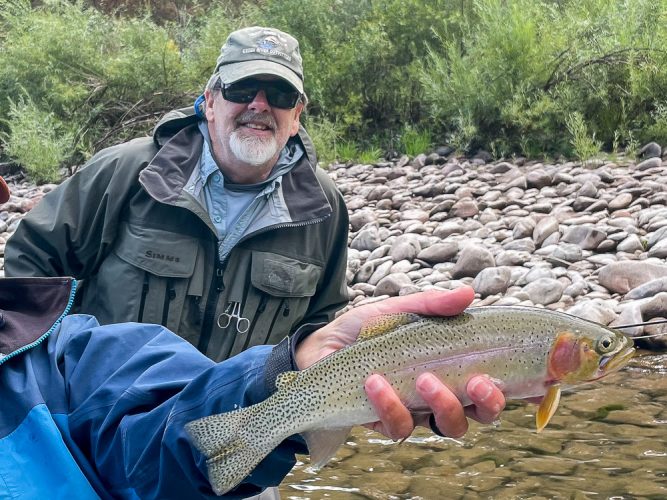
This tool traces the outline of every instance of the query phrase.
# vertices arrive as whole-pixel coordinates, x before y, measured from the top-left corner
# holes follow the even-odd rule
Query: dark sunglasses
[[[260,90],[264,90],[268,103],[273,107],[284,109],[293,109],[300,100],[301,95],[297,90],[286,82],[279,80],[267,81],[251,79],[247,79],[227,85],[220,84],[222,95],[228,101],[241,104],[246,104],[252,102]]]

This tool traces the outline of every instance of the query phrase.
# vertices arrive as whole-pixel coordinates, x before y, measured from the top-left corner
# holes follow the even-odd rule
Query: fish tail
[[[206,417],[186,424],[186,430],[192,442],[207,458],[207,464],[209,481],[216,495],[221,495],[229,491],[239,484],[261,461],[273,448],[269,432],[259,431],[261,414],[256,405],[227,413]]]

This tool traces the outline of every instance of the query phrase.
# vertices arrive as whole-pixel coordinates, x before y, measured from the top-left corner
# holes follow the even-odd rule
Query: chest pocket
[[[251,251],[250,268],[250,285],[247,289],[247,294],[243,309],[243,315],[250,320],[250,328],[246,334],[237,334],[230,355],[236,354],[251,346],[278,343],[298,325],[306,314],[311,298],[315,295],[322,273],[322,266],[271,252]]]
[[[135,268],[133,279],[135,289],[141,290],[136,303],[136,320],[140,322],[161,324],[178,333],[185,302],[188,296],[201,297],[203,286],[203,273],[194,274],[199,246],[198,238],[159,229],[140,227],[127,224],[120,232],[120,240],[114,251],[118,258]]]

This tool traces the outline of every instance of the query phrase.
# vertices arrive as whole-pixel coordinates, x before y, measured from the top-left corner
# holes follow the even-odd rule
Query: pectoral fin
[[[311,463],[310,468],[314,469],[318,469],[325,465],[335,454],[338,449],[345,441],[350,432],[350,427],[336,429],[320,430],[308,432],[304,432],[301,434],[306,441],[309,451]]]
[[[536,414],[536,424],[537,432],[541,432],[548,423],[554,414],[558,406],[560,398],[561,390],[559,385],[554,385],[549,388],[540,405]]]

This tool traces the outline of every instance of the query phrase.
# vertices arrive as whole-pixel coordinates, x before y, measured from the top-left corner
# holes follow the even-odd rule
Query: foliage
[[[416,156],[419,154],[427,152],[431,146],[431,138],[429,132],[426,130],[418,130],[410,126],[405,126],[400,137],[400,141],[403,152],[410,156]]]
[[[340,143],[336,151],[337,153],[337,159],[343,162],[353,161],[358,160],[360,154],[358,147],[356,143],[348,140]]]
[[[319,162],[323,164],[328,164],[334,161],[337,157],[336,149],[342,134],[340,128],[336,123],[329,120],[324,117],[318,118],[313,118],[306,116],[305,123],[309,134],[316,150]]]
[[[418,154],[445,142],[465,154],[484,148],[498,157],[550,155],[580,156],[597,148],[629,152],[650,139],[667,144],[667,0],[461,0],[455,3],[444,0],[253,0],[171,0],[162,3],[151,0],[6,0],[0,6],[0,115],[7,118],[0,126],[8,146],[19,127],[10,111],[28,103],[49,119],[59,135],[42,135],[47,149],[63,151],[60,166],[76,165],[99,149],[137,135],[149,133],[157,118],[170,109],[191,105],[212,72],[221,45],[231,30],[254,24],[274,26],[294,34],[299,39],[305,67],[305,85],[310,101],[306,124],[316,144],[321,161],[373,156],[378,146]],[[19,160],[6,145],[1,153]]]
[[[371,164],[376,162],[381,159],[382,155],[382,151],[380,148],[372,147],[361,151],[358,157],[358,161],[365,164]]]
[[[0,44],[0,115],[8,115],[12,98],[25,92],[37,107],[52,115],[52,122],[75,130],[63,161],[70,164],[88,156],[99,148],[146,131],[166,108],[187,104],[189,78],[185,74],[179,50],[166,29],[158,27],[146,19],[116,20],[76,4],[54,1],[46,3],[43,8],[31,10],[28,3],[15,0],[11,7],[0,11],[0,26],[5,28]]]
[[[20,96],[16,103],[10,99],[9,120],[9,132],[4,140],[7,152],[19,163],[24,166],[29,177],[37,183],[59,181],[59,167],[67,155],[67,148],[70,144],[72,137],[62,124],[57,121],[53,113],[40,110],[29,97]]]
[[[461,116],[469,117],[469,122],[478,130],[473,146],[486,146],[499,139],[514,152],[573,153],[565,123],[572,113],[579,112],[586,116],[592,133],[607,147],[611,146],[615,132],[620,130],[624,136],[630,131],[647,140],[647,131],[659,121],[651,113],[663,98],[667,83],[666,54],[663,49],[667,30],[652,24],[665,17],[667,2],[640,0],[634,2],[593,0],[554,2],[479,0],[474,2],[475,20],[467,20],[467,35],[462,43],[443,35],[438,45],[430,47],[420,74],[432,117],[445,128],[456,130]]]
[[[595,133],[589,137],[588,129],[581,113],[576,112],[569,115],[566,120],[567,128],[571,136],[571,143],[577,157],[583,162],[587,161],[600,153],[601,149],[601,142],[595,139]]]

